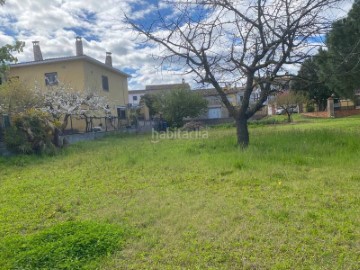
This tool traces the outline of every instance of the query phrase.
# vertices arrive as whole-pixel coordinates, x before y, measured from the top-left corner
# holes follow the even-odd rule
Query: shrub
[[[201,122],[193,121],[191,121],[187,123],[181,128],[181,130],[186,131],[194,131],[199,130],[204,128],[204,124]]]
[[[68,222],[56,225],[50,228],[36,234],[23,237],[17,237],[6,240],[0,245],[0,249],[2,256],[7,256],[8,266],[11,269],[88,269],[90,266],[95,269],[96,263],[103,257],[111,254],[122,247],[128,234],[127,230],[118,226],[106,224],[100,224],[93,222]]]
[[[52,142],[53,137],[54,133],[54,128],[49,119],[47,114],[38,110],[31,109],[23,113],[19,113],[13,118],[13,122],[11,127],[5,130],[5,143],[9,149],[15,152],[20,153],[30,154],[35,153],[39,154],[44,153],[52,153],[55,151],[55,147]]]
[[[307,105],[306,103],[306,108],[307,112],[314,112],[315,110],[314,104],[312,103],[308,103]]]

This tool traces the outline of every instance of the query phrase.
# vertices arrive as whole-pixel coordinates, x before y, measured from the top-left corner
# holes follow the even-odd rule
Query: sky
[[[0,7],[0,46],[13,43],[17,40],[24,41],[25,45],[24,51],[16,56],[20,62],[33,61],[32,41],[36,40],[40,42],[43,59],[75,55],[75,39],[77,35],[82,37],[85,54],[104,63],[106,52],[112,52],[113,66],[131,75],[129,82],[129,90],[144,89],[145,85],[158,84],[180,83],[184,79],[191,84],[195,84],[191,74],[184,74],[182,67],[168,68],[161,65],[161,61],[154,56],[160,51],[158,47],[145,46],[124,21],[124,14],[146,25],[156,16],[159,5],[167,13],[173,12],[157,0],[43,0],[6,0],[6,4]],[[350,0],[343,9],[345,13],[351,6]]]

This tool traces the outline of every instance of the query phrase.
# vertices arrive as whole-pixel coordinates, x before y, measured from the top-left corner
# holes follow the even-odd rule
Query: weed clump
[[[4,241],[0,246],[0,254],[7,257],[8,269],[84,269],[90,265],[93,267],[100,258],[111,254],[122,247],[128,234],[127,230],[118,226],[106,224],[101,224],[93,222],[67,222],[49,228],[35,234],[22,237],[14,237]]]

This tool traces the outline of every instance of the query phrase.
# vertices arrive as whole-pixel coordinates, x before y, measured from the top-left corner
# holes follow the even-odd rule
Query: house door
[[[216,119],[221,118],[221,108],[209,108],[208,113],[208,118],[211,119]]]

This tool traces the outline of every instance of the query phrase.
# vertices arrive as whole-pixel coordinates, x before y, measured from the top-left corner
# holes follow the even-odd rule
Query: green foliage
[[[7,64],[10,62],[17,62],[17,58],[12,54],[15,52],[22,52],[25,43],[20,41],[16,41],[14,45],[7,44],[1,47],[0,48],[0,76],[3,75],[7,68]],[[1,1],[0,4],[2,4]]]
[[[0,245],[1,257],[6,258],[8,269],[47,269],[51,270],[58,269],[83,269],[96,268],[97,260],[110,255],[121,248],[124,244],[127,233],[125,229],[115,225],[101,224],[94,222],[66,222],[49,228],[34,234],[23,237],[14,237],[4,240]]]
[[[158,112],[157,108],[156,107],[156,100],[157,98],[155,94],[149,94],[147,93],[141,97],[140,104],[146,105],[149,110],[149,113],[150,117],[154,117]]]
[[[317,55],[304,61],[302,64],[297,76],[292,83],[291,88],[298,92],[305,94],[309,100],[314,100],[318,106],[321,111],[325,109],[327,104],[327,99],[331,96],[332,92],[327,86],[324,81],[321,81],[318,75],[320,71],[319,67],[317,63]]]
[[[328,34],[326,39],[327,51],[320,51],[318,58],[320,69],[320,76],[325,81],[329,88],[340,96],[350,98],[354,98],[354,91],[360,88],[360,84],[359,80],[360,74],[359,56],[360,52],[360,1],[356,0],[347,17],[334,23],[331,30]]]
[[[358,270],[360,222],[358,216],[360,205],[359,197],[360,183],[359,154],[360,148],[360,116],[338,119],[303,119],[296,114],[297,124],[265,125],[250,126],[249,130],[253,138],[252,143],[245,151],[240,151],[236,143],[235,128],[230,126],[219,129],[210,129],[208,139],[165,139],[153,144],[151,135],[129,135],[113,136],[91,142],[83,142],[72,145],[54,157],[20,156],[0,159],[0,196],[1,200],[0,223],[0,245],[9,243],[10,239],[38,232],[69,220],[90,220],[101,223],[124,224],[139,231],[141,237],[130,237],[121,250],[100,259],[99,264],[94,263],[94,268],[105,270],[120,269],[341,269]],[[0,269],[11,269],[14,259],[6,254],[6,248],[0,255]],[[276,116],[279,121],[285,116]]]
[[[14,45],[7,44],[1,47],[0,48],[0,79],[1,79],[8,67],[7,64],[13,62],[17,62],[17,58],[13,55],[13,52],[22,52],[23,48],[25,45],[25,43],[20,41],[16,41]],[[0,0],[0,6],[4,5],[5,4],[5,0]]]
[[[190,90],[180,89],[178,90],[170,91],[166,92],[156,95],[156,99],[155,104],[156,109],[168,123],[172,127],[180,127],[184,125],[183,118],[188,117],[196,117],[202,113],[207,107],[207,101],[200,95]]]
[[[40,154],[44,153],[51,154],[55,152],[55,147],[52,142],[53,136],[54,127],[49,120],[49,117],[46,113],[36,110],[31,109],[23,113],[16,114],[13,118],[13,123],[11,127],[5,130],[5,143],[9,149],[18,153],[31,154],[35,153]]]
[[[303,103],[307,100],[306,99],[301,93],[297,93],[293,91],[285,91],[287,92],[280,93],[277,95],[273,102],[275,103],[278,108],[283,108],[288,117],[288,122],[291,122],[291,115],[293,112],[297,107],[299,103]]]
[[[23,112],[28,109],[36,107],[42,104],[42,98],[33,91],[33,89],[29,89],[27,86],[22,83],[17,79],[13,78],[0,86],[0,113],[6,114],[10,115],[14,113]]]

